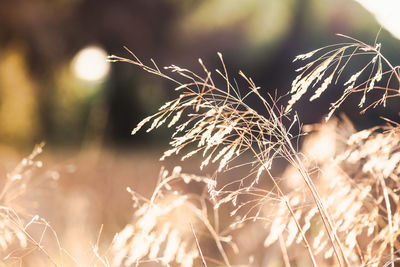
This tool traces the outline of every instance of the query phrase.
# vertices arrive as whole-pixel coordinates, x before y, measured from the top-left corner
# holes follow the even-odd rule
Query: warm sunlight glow
[[[400,39],[400,22],[399,18],[400,2],[399,0],[379,0],[381,1],[373,0],[355,0],[363,6],[370,12],[375,15],[378,22],[396,38]]]
[[[104,79],[108,73],[110,68],[110,63],[106,61],[107,57],[106,51],[100,47],[96,46],[87,46],[78,52],[72,61],[72,65],[74,73],[78,78],[89,81],[98,81]]]

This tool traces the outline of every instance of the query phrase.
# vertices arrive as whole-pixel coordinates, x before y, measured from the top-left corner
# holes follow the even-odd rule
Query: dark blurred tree
[[[0,49],[16,43],[21,43],[26,51],[31,74],[40,86],[36,92],[39,103],[43,133],[47,140],[51,140],[54,126],[51,115],[52,106],[51,102],[54,89],[54,73],[70,61],[73,56],[83,47],[90,44],[98,44],[102,46],[110,53],[121,53],[123,45],[129,46],[144,57],[160,57],[168,51],[171,44],[170,31],[177,14],[173,5],[167,1],[115,1],[111,2],[106,0],[66,1],[60,0],[56,1],[36,0],[28,1],[20,0],[12,1],[6,0],[0,2]],[[132,127],[137,120],[134,116],[142,115],[135,102],[135,97],[129,97],[130,103],[126,103],[127,99],[124,95],[129,87],[137,72],[131,72],[131,77],[127,80],[116,80],[115,75],[123,79],[127,76],[115,74],[111,76],[109,99],[111,124],[115,129]],[[121,113],[120,109],[124,109],[124,119],[120,117]],[[118,138],[122,136],[118,131],[111,131],[116,133]]]
[[[271,92],[280,87],[282,93],[288,90],[295,75],[291,60],[296,55],[330,43],[335,32],[367,36],[374,36],[378,27],[371,27],[371,17],[354,2],[345,0],[330,1],[310,0],[254,0],[234,2],[223,0],[160,0],[156,1],[136,0],[29,0],[1,0],[0,5],[0,55],[4,48],[18,43],[24,50],[30,73],[36,84],[36,97],[40,111],[39,128],[43,129],[41,135],[46,141],[57,140],[53,137],[60,133],[60,122],[55,123],[54,109],[58,109],[54,102],[56,83],[56,74],[68,65],[75,54],[86,45],[97,44],[105,48],[108,53],[129,56],[121,46],[126,45],[142,58],[154,58],[160,66],[172,63],[182,65],[187,68],[202,71],[196,63],[196,59],[201,56],[210,68],[220,66],[215,52],[221,51],[233,75],[241,68],[259,84]],[[132,139],[129,134],[134,125],[149,111],[143,103],[143,98],[148,91],[157,96],[148,106],[156,105],[158,101],[162,102],[165,90],[155,89],[169,84],[156,78],[154,83],[149,82],[149,75],[140,72],[126,65],[114,64],[109,79],[104,85],[105,92],[101,92],[108,113],[107,140],[118,140],[125,142]],[[305,122],[314,122],[320,119],[326,111],[325,103],[320,102],[321,111],[315,112],[319,105],[299,104]],[[82,129],[82,125],[87,120],[82,120],[76,130]],[[91,111],[84,111],[85,117]],[[63,138],[73,137],[66,134]]]

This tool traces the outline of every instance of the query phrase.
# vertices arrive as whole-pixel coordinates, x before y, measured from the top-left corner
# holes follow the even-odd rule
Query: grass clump
[[[392,181],[388,184],[388,178],[398,166],[397,155],[392,155],[387,145],[371,149],[374,140],[381,138],[386,140],[385,144],[396,144],[386,138],[392,138],[397,126],[392,125],[389,132],[380,128],[349,134],[354,128],[348,125],[343,133],[339,132],[328,141],[339,145],[330,157],[321,162],[307,158],[307,147],[299,151],[295,144],[303,134],[292,134],[294,126],[301,128],[298,118],[292,110],[295,103],[310,89],[317,86],[309,101],[319,98],[332,83],[337,83],[354,56],[369,56],[371,60],[343,84],[343,93],[337,101],[333,102],[327,118],[328,120],[351,93],[362,92],[359,105],[363,112],[380,104],[385,105],[387,99],[397,96],[399,89],[390,87],[399,84],[399,68],[392,65],[380,52],[380,44],[369,45],[344,35],[348,42],[326,47],[296,57],[295,61],[317,57],[296,71],[302,72],[293,82],[288,105],[281,105],[281,100],[271,96],[255,85],[252,79],[239,72],[249,88],[240,88],[235,80],[230,79],[220,53],[222,70],[213,73],[199,60],[205,74],[200,75],[173,65],[165,69],[181,75],[180,81],[163,73],[152,60],[153,67],[147,66],[130,51],[132,59],[111,56],[109,60],[128,62],[156,75],[169,79],[177,84],[176,90],[182,92],[178,97],[162,106],[157,113],[146,118],[133,130],[132,135],[149,123],[148,132],[168,122],[168,127],[175,126],[169,148],[161,159],[180,154],[182,161],[199,153],[201,158],[200,169],[214,163],[214,172],[212,176],[216,183],[209,188],[209,196],[217,205],[230,202],[235,209],[230,214],[239,216],[240,223],[249,223],[249,216],[254,221],[267,221],[265,225],[270,231],[265,237],[265,246],[279,242],[287,263],[291,260],[287,254],[292,244],[301,242],[308,254],[310,264],[316,266],[322,262],[344,266],[369,264],[378,265],[388,254],[394,261],[397,240],[392,203],[396,202],[396,193],[391,193],[396,187]],[[277,177],[271,173],[271,167],[276,158],[284,159],[304,183],[298,188],[290,188],[290,177]],[[218,181],[219,174],[248,167],[245,176],[233,177],[225,184]],[[262,104],[264,109],[261,114],[246,103],[248,97],[256,97]],[[381,98],[364,107],[367,95],[372,90],[381,92]],[[368,139],[370,143],[357,146],[359,136]],[[216,74],[225,85],[222,90],[213,78]],[[259,181],[267,179],[272,186],[267,187]],[[319,225],[318,234],[312,233],[313,225]],[[387,151],[384,157],[378,157],[382,151]],[[365,74],[369,78],[360,81]],[[385,78],[386,86],[380,85]],[[273,208],[267,213],[265,207]],[[249,202],[248,195],[253,196]],[[347,142],[339,141],[348,138]]]
[[[274,260],[285,266],[394,266],[400,256],[399,230],[400,218],[399,194],[400,180],[399,123],[384,119],[385,125],[357,131],[346,116],[332,116],[351,93],[362,93],[358,107],[363,112],[378,105],[385,105],[388,99],[398,96],[400,81],[400,67],[392,65],[380,52],[381,45],[376,42],[370,45],[343,35],[347,42],[321,48],[295,58],[295,60],[311,61],[298,69],[300,73],[293,82],[287,105],[285,98],[270,94],[255,84],[252,79],[240,71],[241,82],[231,78],[220,53],[221,70],[211,71],[199,60],[203,72],[198,74],[174,65],[164,68],[172,74],[166,74],[153,61],[147,66],[130,49],[131,59],[110,55],[110,60],[133,64],[148,72],[173,82],[179,95],[159,108],[154,114],[144,119],[133,129],[132,135],[146,127],[147,133],[165,124],[173,130],[169,147],[160,158],[179,157],[180,161],[197,160],[200,174],[189,174],[176,167],[170,172],[162,169],[152,196],[148,199],[128,188],[136,209],[130,222],[116,235],[107,249],[100,253],[99,238],[93,248],[89,266],[264,266]],[[57,260],[28,231],[31,224],[40,221],[45,230],[52,228],[38,217],[22,222],[19,210],[11,205],[12,201],[26,191],[25,169],[41,165],[33,160],[41,146],[8,176],[0,196],[0,246],[6,251],[13,242],[25,250],[29,242],[56,266],[65,266],[66,257],[72,266],[79,264],[61,246],[57,238]],[[312,91],[310,101],[320,98],[331,85],[340,83],[355,56],[369,59],[364,65],[342,83],[343,92],[332,104],[326,122],[303,126],[293,110],[297,101]],[[287,169],[282,173],[276,173],[272,167],[283,162]],[[367,97],[371,91],[379,92],[379,99],[370,101]],[[257,100],[262,109],[252,107]],[[4,255],[3,260],[12,258]]]

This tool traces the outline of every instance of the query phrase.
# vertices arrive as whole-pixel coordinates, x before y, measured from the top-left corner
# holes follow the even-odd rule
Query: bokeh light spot
[[[72,62],[72,66],[74,74],[79,78],[83,80],[90,81],[99,81],[104,79],[107,75],[110,69],[110,63],[106,61],[107,57],[107,53],[103,48],[96,46],[87,46],[78,52],[74,58]]]

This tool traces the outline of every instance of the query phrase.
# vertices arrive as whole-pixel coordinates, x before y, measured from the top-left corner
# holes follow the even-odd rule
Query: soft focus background
[[[335,33],[348,35],[372,44],[381,26],[370,12],[381,10],[369,1],[368,11],[356,1],[342,0],[207,0],[203,1],[185,0],[114,0],[1,0],[0,5],[0,169],[2,180],[15,163],[37,143],[43,141],[47,143],[42,159],[46,170],[56,174],[59,182],[52,197],[53,202],[44,201],[40,214],[55,222],[63,221],[54,229],[61,232],[68,227],[77,233],[67,233],[64,243],[77,253],[83,253],[74,240],[68,240],[68,236],[80,236],[94,241],[100,226],[104,222],[106,236],[117,231],[129,220],[131,208],[130,195],[124,191],[127,185],[147,196],[151,193],[161,164],[157,160],[168,143],[165,129],[157,133],[130,135],[132,129],[141,119],[155,111],[161,104],[174,96],[169,83],[127,64],[106,62],[107,55],[131,56],[122,47],[128,47],[147,63],[151,57],[161,66],[173,64],[196,71],[201,71],[196,59],[202,58],[210,70],[220,67],[217,52],[221,52],[232,76],[242,70],[260,86],[272,92],[277,88],[279,95],[288,92],[297,66],[291,62],[295,56],[323,46],[342,41]],[[329,93],[313,103],[301,100],[295,107],[304,123],[319,122],[328,111]],[[383,52],[395,65],[400,63],[398,31],[392,29],[393,35],[384,27],[379,36]],[[360,129],[378,121],[382,112],[371,111],[361,118],[354,111],[359,99],[347,102],[342,109]],[[382,25],[391,25],[398,30],[400,23],[397,16],[389,13],[397,8],[392,8],[377,16]],[[391,114],[390,107],[386,111],[388,116],[397,120],[398,114]],[[61,208],[64,212],[61,216],[50,211]],[[334,88],[330,88],[330,94],[337,96]],[[195,166],[188,166],[185,171],[194,170]],[[391,18],[393,22],[381,22],[386,18]],[[166,162],[169,167],[175,164]]]
[[[201,57],[210,69],[218,67],[217,51],[222,52],[233,76],[240,69],[253,78],[258,85],[271,91],[278,89],[280,94],[287,92],[295,74],[296,65],[290,63],[294,56],[334,42],[344,41],[334,34],[342,33],[372,44],[380,27],[372,15],[355,1],[341,0],[301,0],[237,1],[233,4],[231,0],[183,1],[178,0],[150,1],[127,1],[77,0],[71,1],[55,0],[13,1],[5,0],[0,3],[0,119],[0,141],[3,146],[29,148],[35,143],[44,140],[50,149],[57,148],[79,149],[88,146],[114,148],[159,143],[165,143],[159,136],[149,135],[130,136],[131,130],[140,119],[152,112],[162,103],[173,95],[166,82],[125,64],[107,64],[103,58],[111,54],[130,57],[122,46],[126,46],[144,60],[152,58],[161,66],[173,64],[199,71],[197,59]],[[319,121],[327,111],[326,103],[321,102],[297,106],[304,123]],[[398,52],[399,42],[384,29],[378,38],[383,44],[383,51],[394,63],[400,59]]]

